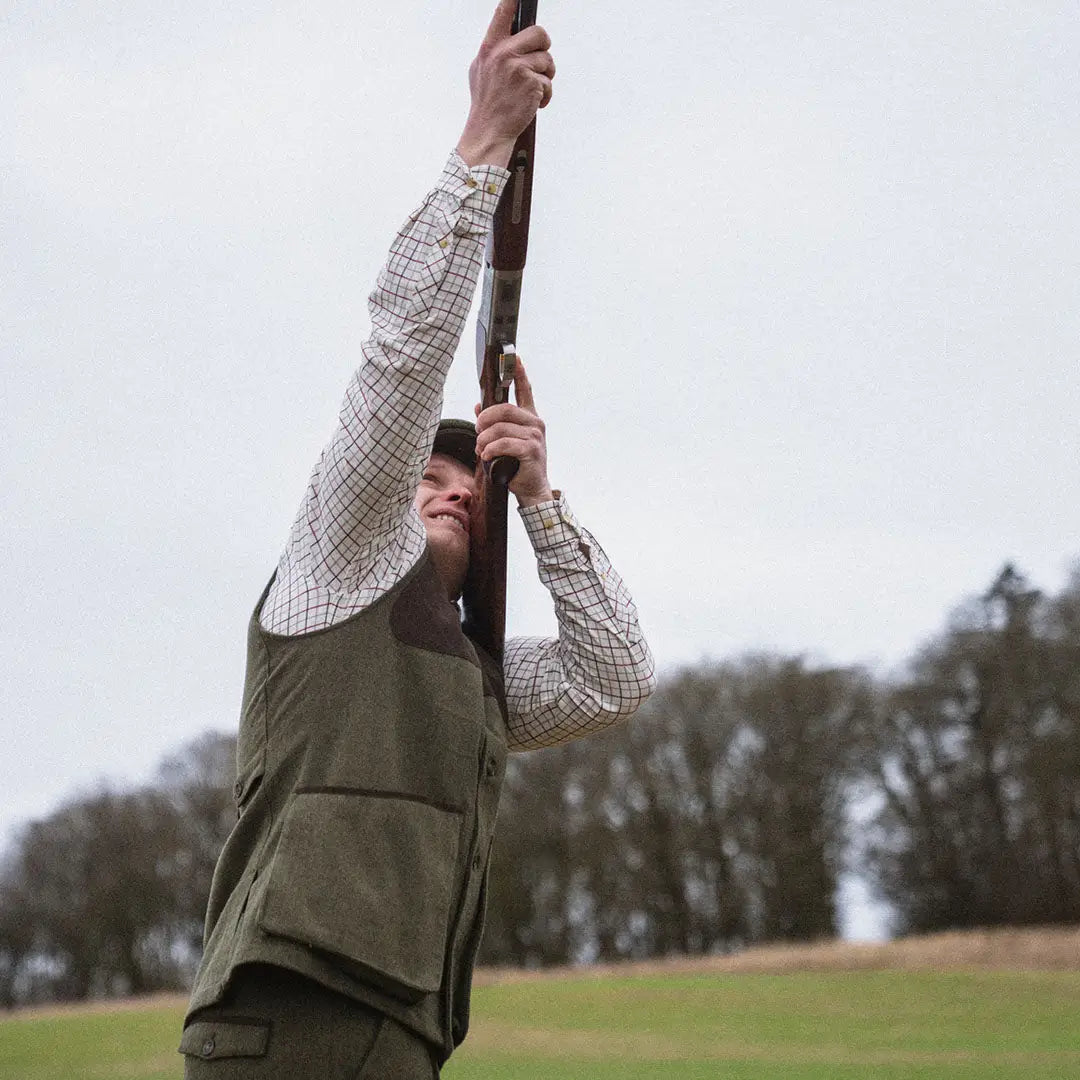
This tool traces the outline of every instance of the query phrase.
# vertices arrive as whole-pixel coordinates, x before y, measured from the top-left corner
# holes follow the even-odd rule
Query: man
[[[523,367],[515,380],[515,401],[478,412],[476,424],[439,420],[444,382],[467,315],[515,138],[550,99],[554,70],[548,35],[537,26],[511,36],[514,0],[502,0],[470,71],[471,106],[464,133],[435,188],[399,232],[370,301],[373,330],[340,412],[340,424],[318,462],[280,563],[251,620],[245,693],[238,741],[237,822],[220,857],[208,906],[205,948],[180,1047],[190,1079],[403,1080],[433,1077],[466,1033],[471,972],[482,929],[486,873],[506,751],[558,744],[628,717],[652,690],[654,668],[630,598],[596,542],[577,522],[547,476],[545,432]],[[464,635],[457,603],[468,566],[476,454],[485,460],[509,454],[521,463],[510,485],[557,611],[559,638],[509,640],[502,670]]]

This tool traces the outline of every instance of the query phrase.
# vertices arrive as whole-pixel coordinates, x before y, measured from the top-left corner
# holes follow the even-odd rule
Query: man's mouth
[[[443,512],[438,514],[432,515],[431,520],[436,521],[447,521],[457,526],[463,532],[468,534],[468,521],[461,515],[447,512]]]

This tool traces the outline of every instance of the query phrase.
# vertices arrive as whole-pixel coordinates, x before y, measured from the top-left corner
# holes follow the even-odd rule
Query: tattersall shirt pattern
[[[369,607],[407,574],[424,551],[426,534],[413,503],[441,415],[445,379],[469,312],[493,215],[509,173],[491,165],[469,169],[454,151],[434,188],[397,234],[369,302],[372,334],[363,347],[363,361],[348,387],[335,432],[316,465],[261,614],[262,628],[275,634],[298,635],[324,629]],[[595,539],[578,524],[561,494],[555,500],[519,510],[536,556],[541,579],[554,599],[559,638],[512,638],[505,643],[504,668],[511,748],[524,749],[553,745],[601,729],[633,712],[654,687],[654,665],[629,594]]]

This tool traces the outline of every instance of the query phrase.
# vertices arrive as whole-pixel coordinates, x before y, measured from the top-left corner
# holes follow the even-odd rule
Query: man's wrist
[[[545,558],[550,558],[554,552],[562,552],[558,559],[564,561],[568,559],[576,562],[582,554],[588,555],[587,548],[582,547],[582,531],[560,490],[553,488],[554,501],[530,507],[518,506],[518,512],[534,551],[549,553]]]
[[[551,488],[548,488],[534,495],[518,495],[517,497],[519,508],[525,508],[532,507],[544,503],[553,501],[558,497]]]
[[[482,165],[492,165],[505,169],[508,165],[516,140],[512,139],[498,138],[482,133],[475,135],[466,131],[459,140],[456,150],[463,160],[470,168]]]

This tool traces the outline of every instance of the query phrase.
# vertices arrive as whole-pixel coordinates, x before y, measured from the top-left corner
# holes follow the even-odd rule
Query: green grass
[[[474,1033],[444,1072],[448,1080],[557,1080],[570,1076],[636,1080],[660,1077],[806,1080],[878,1077],[887,1080],[1054,1078],[1080,1078],[1080,973],[933,973],[867,972],[859,973],[661,977],[524,983],[476,991]]]
[[[1080,1080],[1080,972],[895,973],[888,972],[578,978],[510,983],[475,990],[471,1036],[444,1071],[445,1080],[866,1080],[1072,1080]],[[0,1079],[12,1080],[178,1080],[183,1068],[176,1052],[182,1010],[158,1006],[146,1010],[0,1020]]]
[[[167,1080],[177,1080],[183,1073],[182,1059],[176,1051],[184,1008],[155,1006],[114,1012],[73,1013],[62,1016],[0,1020],[0,1077],[4,1080]]]

